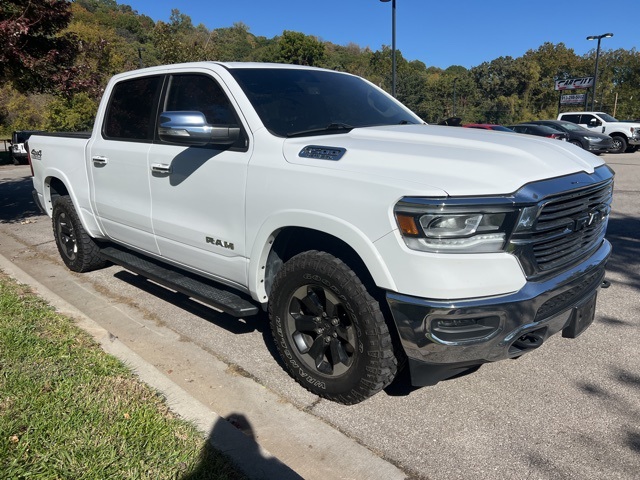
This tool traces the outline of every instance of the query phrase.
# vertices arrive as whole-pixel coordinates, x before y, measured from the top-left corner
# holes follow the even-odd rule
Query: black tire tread
[[[369,292],[353,270],[341,260],[326,252],[311,250],[297,255],[286,262],[274,281],[269,302],[269,316],[271,320],[271,331],[277,347],[288,372],[298,383],[318,396],[347,405],[359,403],[377,393],[389,385],[395,377],[398,370],[398,353],[395,349],[386,321],[378,303]],[[312,386],[299,377],[298,373],[286,360],[279,341],[276,325],[273,319],[277,307],[273,304],[274,292],[277,292],[286,277],[300,270],[313,269],[334,279],[354,303],[356,316],[365,322],[363,330],[368,346],[368,363],[366,367],[366,375],[349,391],[341,393],[328,393]]]
[[[55,198],[52,219],[54,234],[56,238],[56,243],[61,257],[69,269],[76,272],[82,273],[102,268],[107,264],[100,254],[100,249],[95,241],[84,229],[70,197],[66,195]],[[77,254],[75,261],[70,261],[63,252],[56,231],[56,226],[57,214],[62,210],[69,219],[75,232],[77,247]]]
[[[626,150],[628,146],[626,139],[620,135],[616,135],[615,137],[614,135],[614,141],[619,140],[621,144],[620,148],[615,150],[611,150],[612,153],[624,153]]]

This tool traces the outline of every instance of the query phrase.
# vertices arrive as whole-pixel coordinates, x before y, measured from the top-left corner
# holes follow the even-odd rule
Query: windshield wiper
[[[351,131],[355,127],[351,125],[343,123],[332,123],[323,128],[305,130],[291,133],[287,134],[287,138],[306,136],[312,135],[334,133],[347,133]]]

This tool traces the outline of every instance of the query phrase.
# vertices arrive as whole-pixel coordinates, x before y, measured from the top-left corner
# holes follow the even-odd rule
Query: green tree
[[[25,94],[16,90],[11,83],[6,83],[0,87],[0,133],[4,138],[9,137],[14,130],[38,130],[45,129],[47,125],[47,120],[46,113],[52,96],[45,94]]]
[[[278,60],[283,63],[312,66],[321,64],[325,56],[325,45],[315,37],[306,35],[300,32],[284,31],[278,42],[279,53]]]
[[[58,97],[53,100],[49,106],[48,124],[47,124],[48,130],[57,131],[88,131],[92,129],[98,105],[95,99],[89,96],[89,94],[83,92],[75,95],[72,98]]]
[[[215,29],[210,34],[209,40],[215,52],[215,60],[222,61],[247,61],[251,59],[253,52],[259,44],[256,37],[249,32],[249,27],[241,22],[237,22],[232,27]]]

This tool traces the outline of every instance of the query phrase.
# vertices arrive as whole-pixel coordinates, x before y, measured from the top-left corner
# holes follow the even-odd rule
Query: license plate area
[[[592,323],[595,317],[595,310],[597,295],[595,292],[590,298],[573,308],[571,318],[568,324],[562,329],[562,336],[566,338],[576,338],[588,328]]]

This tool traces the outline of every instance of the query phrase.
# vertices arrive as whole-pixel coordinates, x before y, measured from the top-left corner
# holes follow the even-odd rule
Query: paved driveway
[[[200,351],[228,365],[227,372],[264,386],[279,398],[279,402],[313,414],[401,468],[409,477],[436,479],[633,479],[640,477],[640,153],[603,156],[616,173],[615,197],[608,237],[615,247],[607,275],[612,287],[600,291],[595,324],[575,341],[554,337],[536,351],[519,359],[486,365],[471,374],[420,389],[412,389],[402,377],[384,392],[361,404],[348,407],[321,400],[303,390],[283,372],[277,361],[264,316],[238,321],[115,267],[82,275],[70,274],[61,269],[47,217],[38,215],[30,199],[29,167],[0,166],[0,252],[64,297],[71,298],[80,291],[118,308],[132,321],[122,325],[104,319],[104,326],[221,416],[241,410],[244,399],[228,389],[222,390],[199,359],[186,360],[176,351]],[[272,434],[255,409],[251,419],[258,441],[268,441]],[[283,447],[293,456],[304,456],[308,445],[293,442]],[[264,405],[265,418],[273,405]],[[97,306],[93,314],[101,316]]]

